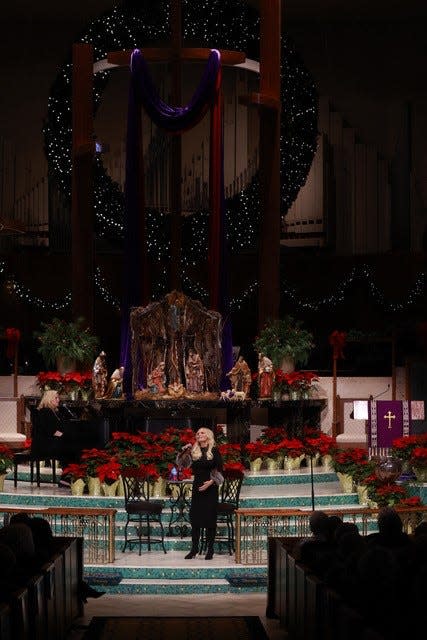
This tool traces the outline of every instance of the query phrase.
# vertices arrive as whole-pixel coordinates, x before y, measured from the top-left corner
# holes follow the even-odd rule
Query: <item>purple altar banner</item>
[[[382,401],[369,401],[368,416],[368,446],[372,448],[391,448],[393,440],[400,437],[409,435],[411,418],[410,404],[409,401],[402,401],[384,400]]]

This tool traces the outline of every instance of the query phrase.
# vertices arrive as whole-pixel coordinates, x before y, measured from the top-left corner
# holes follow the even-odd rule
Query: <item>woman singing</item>
[[[213,548],[216,529],[218,497],[218,486],[210,475],[215,475],[214,471],[222,472],[222,458],[216,446],[213,432],[207,428],[200,428],[196,434],[196,441],[195,445],[187,444],[178,456],[177,461],[180,466],[192,466],[194,478],[192,489],[192,497],[189,515],[192,528],[192,546],[190,551],[184,559],[192,559],[199,553],[200,532],[203,527],[206,531],[207,547],[206,560],[212,559],[214,552]]]

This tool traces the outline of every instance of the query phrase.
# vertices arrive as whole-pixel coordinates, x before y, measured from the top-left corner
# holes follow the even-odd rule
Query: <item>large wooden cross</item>
[[[260,92],[246,97],[245,103],[260,108],[260,152],[261,216],[262,220],[259,259],[259,323],[262,324],[267,317],[277,317],[279,309],[280,213],[280,45],[281,13],[280,0],[260,0],[261,29],[260,42]],[[94,225],[92,175],[92,162],[95,151],[92,99],[93,89],[93,48],[91,44],[78,43],[73,46],[72,151],[72,312],[75,317],[83,315],[93,325],[93,231]],[[170,62],[172,74],[172,100],[177,105],[181,105],[181,68],[184,61],[198,61],[207,60],[211,49],[182,47],[182,21],[181,0],[171,0],[171,46],[167,48],[147,48],[142,50],[146,60]],[[171,204],[172,220],[170,289],[180,289],[179,271],[181,251],[181,179],[176,177],[181,175],[181,136],[174,136],[171,165]],[[107,53],[107,61],[111,64],[128,67],[132,51],[119,51]],[[245,53],[221,50],[222,65],[234,65],[244,63]]]

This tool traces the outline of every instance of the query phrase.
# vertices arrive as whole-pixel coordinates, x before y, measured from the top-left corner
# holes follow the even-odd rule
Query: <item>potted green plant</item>
[[[86,367],[93,362],[98,346],[98,338],[92,335],[83,318],[79,318],[74,322],[67,322],[58,318],[54,318],[50,323],[41,323],[42,330],[35,334],[40,343],[38,350],[42,356],[47,366],[56,365],[59,371],[65,372],[78,368]]]
[[[296,320],[291,315],[287,315],[282,318],[270,321],[264,327],[255,341],[254,346],[258,353],[262,353],[272,360],[275,369],[280,367],[283,371],[283,361],[287,359],[291,360],[296,364],[305,365],[314,346],[312,333],[302,327],[302,321]]]

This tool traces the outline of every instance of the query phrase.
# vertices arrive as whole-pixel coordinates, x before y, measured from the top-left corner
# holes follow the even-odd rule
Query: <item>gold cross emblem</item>
[[[395,420],[396,416],[393,414],[392,414],[390,410],[389,410],[387,414],[384,417],[385,420],[388,420],[388,429],[392,429],[392,425],[390,421]]]

